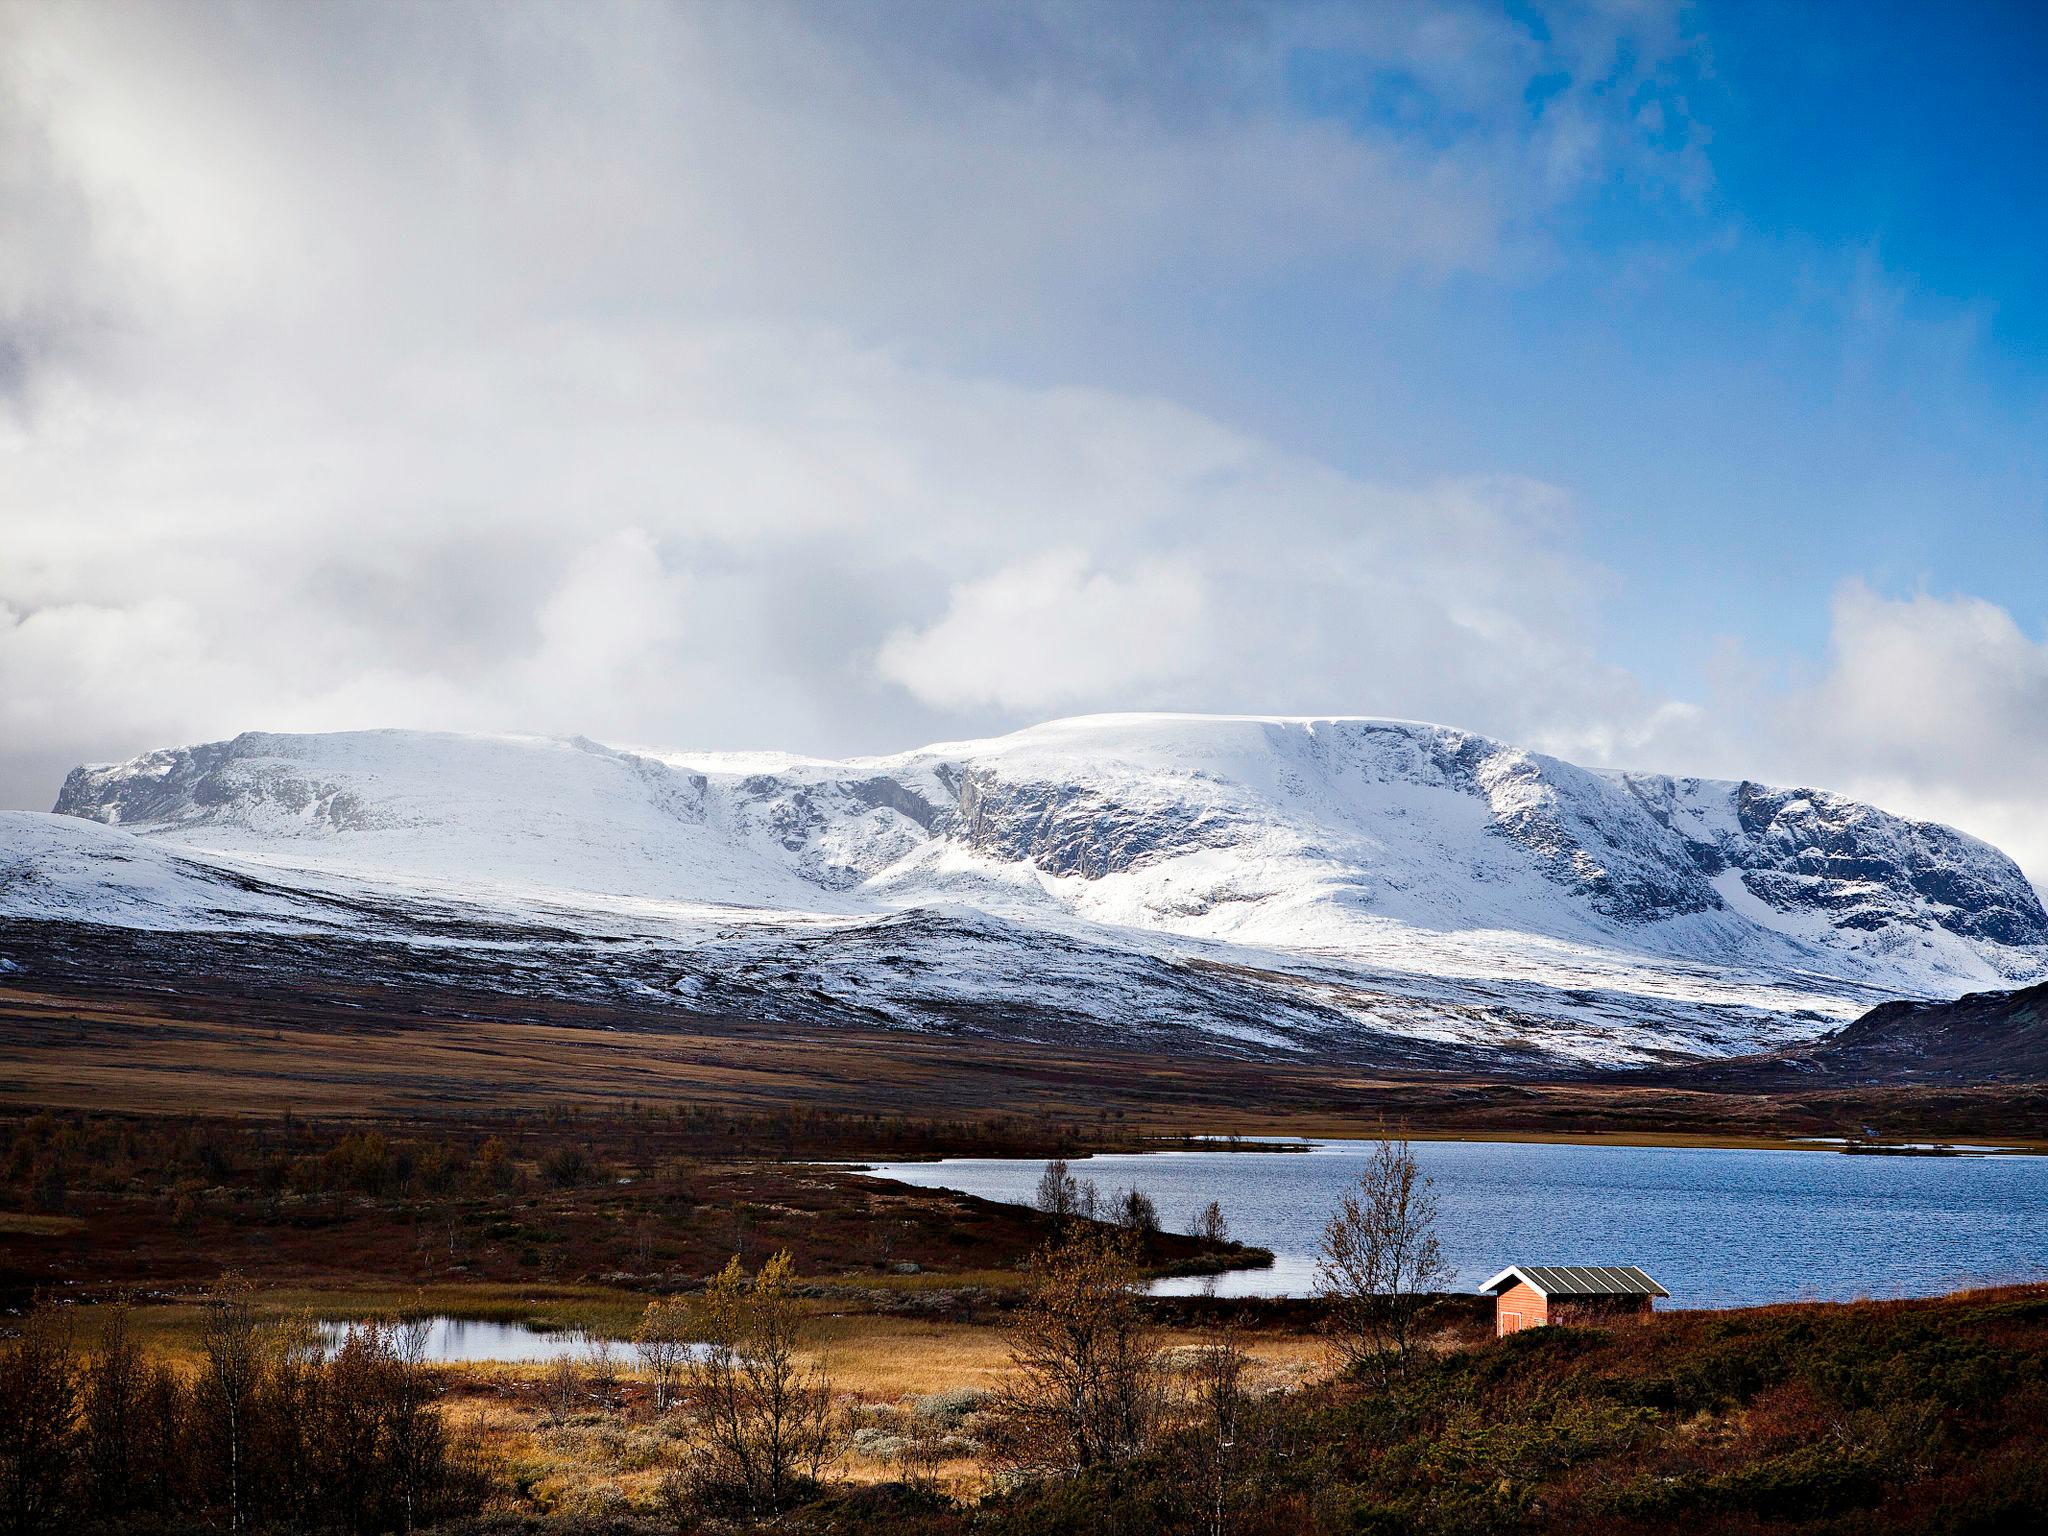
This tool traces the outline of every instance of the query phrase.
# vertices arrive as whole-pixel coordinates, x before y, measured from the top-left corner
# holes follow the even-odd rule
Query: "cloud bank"
[[[1809,779],[1950,817],[2048,867],[2048,819],[2027,804],[2048,735],[2048,651],[1985,603],[1843,589],[1822,668],[1736,667],[1715,699],[1664,698],[1627,669],[1602,614],[1619,580],[1584,543],[1569,490],[1486,466],[1417,484],[1363,478],[1119,379],[1124,317],[1170,293],[1196,301],[1308,271],[1372,290],[1527,281],[1593,200],[1696,198],[1712,173],[1676,73],[1694,46],[1672,8],[1559,7],[1534,25],[1479,7],[880,6],[10,6],[0,21],[0,802],[44,807],[69,764],[245,730],[395,725],[572,732],[643,744],[879,751],[1103,707],[1378,713],[1446,720],[1590,760]]]

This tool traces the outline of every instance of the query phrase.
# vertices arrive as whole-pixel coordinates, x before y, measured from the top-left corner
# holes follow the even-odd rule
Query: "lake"
[[[1540,1143],[1416,1142],[1414,1152],[1440,1198],[1442,1246],[1461,1287],[1472,1288],[1508,1264],[1640,1264],[1672,1293],[1672,1307],[1729,1307],[1793,1300],[1936,1294],[1969,1286],[2048,1278],[2048,1156],[1873,1156],[1824,1151],[1651,1148]],[[1072,1160],[1076,1177],[1093,1180],[1106,1196],[1135,1184],[1154,1198],[1167,1225],[1180,1229],[1211,1197],[1221,1202],[1233,1237],[1275,1251],[1272,1269],[1158,1282],[1159,1294],[1286,1295],[1310,1290],[1320,1229],[1371,1153],[1370,1141],[1327,1141],[1304,1152],[1187,1151],[1105,1155]],[[874,1165],[880,1177],[1029,1204],[1043,1160],[951,1159]]]

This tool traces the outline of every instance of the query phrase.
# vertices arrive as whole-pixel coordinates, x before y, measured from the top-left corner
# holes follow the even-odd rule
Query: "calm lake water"
[[[439,1362],[544,1362],[565,1356],[580,1357],[584,1352],[584,1341],[576,1330],[543,1331],[520,1323],[468,1320],[444,1316],[431,1317],[427,1351],[429,1359]],[[348,1326],[345,1322],[322,1322],[321,1331],[330,1347],[340,1345]]]
[[[519,1363],[546,1362],[561,1358],[587,1359],[593,1342],[577,1329],[540,1329],[524,1323],[468,1320],[438,1314],[428,1319],[427,1359],[437,1362],[496,1362]],[[350,1324],[334,1319],[318,1324],[324,1341],[330,1350],[342,1344]],[[625,1367],[634,1357],[632,1341],[610,1339],[615,1361]],[[683,1346],[685,1354],[695,1358],[709,1346],[694,1343]]]
[[[1508,1264],[1637,1264],[1671,1291],[1673,1307],[1727,1307],[1791,1300],[1934,1294],[1972,1285],[2048,1279],[2048,1156],[1933,1157],[1848,1155],[1836,1152],[1647,1148],[1526,1143],[1416,1142],[1415,1153],[1441,1200],[1440,1236],[1460,1286],[1472,1288]],[[1369,1156],[1371,1141],[1331,1141],[1303,1153],[1187,1152],[1106,1155],[1074,1160],[1073,1171],[1110,1194],[1134,1184],[1155,1198],[1166,1224],[1179,1229],[1210,1198],[1220,1200],[1234,1238],[1274,1250],[1275,1266],[1210,1279],[1159,1282],[1161,1293],[1240,1295],[1304,1294],[1310,1289],[1320,1229]],[[881,1177],[1028,1204],[1044,1165],[1035,1160],[955,1159],[873,1166]]]

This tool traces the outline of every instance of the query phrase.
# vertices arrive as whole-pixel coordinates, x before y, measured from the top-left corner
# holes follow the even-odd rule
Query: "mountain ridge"
[[[241,737],[73,770],[52,814],[89,821],[216,874],[229,865],[297,888],[336,883],[492,913],[572,915],[667,947],[668,985],[686,1001],[715,983],[721,925],[738,924],[821,991],[920,1028],[941,1005],[903,981],[906,951],[888,921],[907,911],[941,914],[914,947],[933,974],[957,951],[997,978],[985,1006],[1061,1010],[1113,1032],[1172,1004],[1173,981],[1206,964],[1265,979],[1289,1049],[1334,1017],[1383,1034],[1603,1062],[1792,1045],[1891,996],[1939,997],[2048,975],[2048,913],[2012,861],[1979,840],[1813,789],[1595,770],[1450,727],[1366,717],[1123,715],[1058,720],[1000,737],[843,761],[778,753],[632,752],[581,738],[496,737],[399,731]],[[1092,1006],[1080,961],[1052,999],[1030,995],[1033,945],[1101,955],[1105,973],[1144,971],[1127,1008]],[[89,910],[88,849],[65,852]],[[0,878],[0,913],[25,904]]]

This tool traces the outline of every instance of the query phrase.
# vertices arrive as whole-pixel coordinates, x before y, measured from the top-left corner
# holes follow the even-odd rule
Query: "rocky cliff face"
[[[249,825],[289,818],[337,832],[365,829],[374,824],[369,805],[347,788],[291,766],[295,743],[290,738],[251,733],[227,742],[158,751],[113,767],[75,769],[65,778],[54,813],[75,816],[108,824],[162,830],[231,821]]]
[[[1811,915],[1840,930],[1877,934],[1893,927],[1934,928],[1970,941],[2032,949],[2048,942],[2048,926],[2039,897],[2018,867],[1989,845],[1944,826],[1908,820],[1822,791],[1737,783],[1629,775],[1623,778],[1659,820],[1680,832],[1693,862],[1706,876],[1734,872],[1744,889],[1776,913]]]

